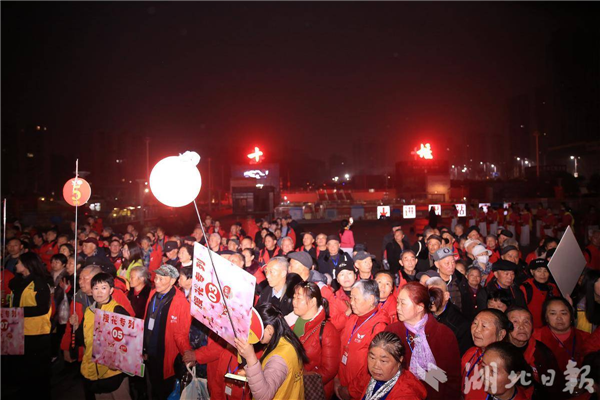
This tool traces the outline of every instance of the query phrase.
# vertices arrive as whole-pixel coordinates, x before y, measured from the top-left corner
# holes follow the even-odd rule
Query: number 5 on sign
[[[403,206],[403,218],[406,219],[412,219],[416,218],[416,206],[414,205],[407,205]]]

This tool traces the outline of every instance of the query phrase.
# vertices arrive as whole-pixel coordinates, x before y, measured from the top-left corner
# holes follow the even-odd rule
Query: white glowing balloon
[[[188,151],[178,156],[172,156],[165,158],[157,163],[154,167],[150,175],[149,182],[150,188],[155,197],[162,203],[171,207],[182,207],[192,202],[199,194],[202,182],[197,166],[200,160],[200,156],[197,153]]]

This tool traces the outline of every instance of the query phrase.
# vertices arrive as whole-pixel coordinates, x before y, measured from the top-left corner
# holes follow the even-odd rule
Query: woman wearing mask
[[[368,368],[371,378],[363,394],[363,400],[387,399],[385,400],[424,400],[427,396],[427,391],[422,383],[408,370],[402,368],[402,363],[405,351],[400,338],[395,334],[391,332],[382,332],[376,335],[369,346],[369,350],[367,362]]]
[[[482,280],[486,280],[488,276],[492,271],[492,265],[489,260],[492,253],[490,250],[486,249],[483,245],[480,244],[473,247],[472,252],[474,260],[471,266],[479,268],[482,273]]]
[[[46,266],[38,256],[31,251],[20,255],[16,267],[15,277],[8,283],[13,295],[13,305],[24,308],[24,330],[25,338],[24,355],[14,357],[15,365],[8,369],[17,373],[12,380],[5,379],[3,383],[10,382],[16,382],[20,389],[19,393],[21,398],[47,398],[50,393],[51,331],[51,295],[50,286],[53,282]],[[23,371],[27,371],[26,375]]]
[[[337,374],[340,361],[340,334],[331,322],[327,321],[326,309],[319,288],[316,283],[306,282],[296,285],[293,301],[294,311],[285,318],[289,325],[297,336],[304,347],[309,361],[304,366],[304,375],[312,375],[317,374],[321,376],[327,400],[333,395],[333,379]]]
[[[124,243],[122,251],[124,260],[118,275],[130,281],[130,273],[131,269],[137,266],[143,266],[142,255],[142,251],[140,247],[137,243],[133,242]]]
[[[542,312],[545,318],[545,326],[535,330],[533,335],[535,339],[544,343],[554,354],[558,362],[561,375],[565,372],[567,365],[570,360],[574,360],[580,366],[584,356],[584,343],[590,334],[575,328],[574,323],[573,309],[566,299],[560,297],[547,299],[542,308]]]
[[[262,320],[264,327],[264,333],[259,342],[266,346],[259,361],[252,344],[241,338],[236,338],[235,342],[237,350],[247,363],[244,368],[254,400],[279,400],[300,399],[304,398],[304,384],[302,374],[303,365],[309,363],[306,353],[300,341],[288,325],[278,309],[269,303],[257,307],[257,311]]]
[[[443,295],[442,290],[436,287],[427,288],[417,282],[408,282],[399,293],[397,310],[399,322],[390,325],[386,330],[399,336],[406,351],[403,365],[421,380],[424,380],[431,363],[446,372],[448,380],[441,384],[438,391],[426,384],[428,399],[460,399],[460,388],[459,361],[460,355],[458,343],[452,331],[444,325],[438,322],[429,311],[433,302],[439,309],[443,301]]]
[[[477,380],[482,366],[481,361],[486,347],[493,343],[501,341],[512,331],[512,325],[504,313],[495,309],[485,309],[480,311],[475,317],[471,326],[471,330],[474,346],[464,354],[461,361],[461,366],[464,400],[485,399],[486,395],[483,388],[474,389],[471,385]]]

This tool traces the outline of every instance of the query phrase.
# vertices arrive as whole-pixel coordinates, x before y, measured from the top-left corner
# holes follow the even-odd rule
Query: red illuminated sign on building
[[[251,163],[258,163],[262,160],[259,159],[265,154],[257,147],[255,147],[254,150],[254,152],[247,155],[247,156],[251,161]]]

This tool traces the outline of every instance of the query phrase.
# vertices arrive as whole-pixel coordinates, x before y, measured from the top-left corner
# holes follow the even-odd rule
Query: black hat
[[[471,232],[476,231],[478,233],[480,233],[480,231],[478,227],[474,225],[468,227],[466,231],[466,235],[468,236]]]
[[[167,241],[164,246],[164,252],[167,253],[173,250],[178,249],[178,245],[176,241]]]
[[[500,232],[500,235],[502,235],[508,238],[513,238],[513,233],[511,231],[504,229]]]
[[[375,256],[365,251],[358,251],[354,257],[353,260],[356,261],[360,261],[370,258],[374,259],[375,257]]]
[[[533,260],[529,263],[528,268],[531,270],[535,270],[541,267],[545,268],[549,270],[548,263],[549,262],[545,259],[541,258],[538,258]]]
[[[442,247],[433,254],[433,257],[434,261],[439,261],[447,257],[453,256],[454,255],[452,249],[446,247]]]
[[[197,240],[192,236],[187,236],[182,239],[185,241],[189,241],[194,242]]]
[[[89,243],[93,244],[98,247],[99,244],[97,239],[94,237],[88,237],[81,243]]]
[[[363,243],[356,243],[353,248],[353,251],[360,252],[360,251],[367,252],[367,245]]]
[[[516,272],[518,268],[517,264],[514,263],[509,261],[501,259],[494,263],[492,267],[492,271],[511,271]]]
[[[231,255],[235,254],[235,252],[230,250],[222,250],[217,252],[218,255]]]
[[[340,242],[340,237],[337,235],[328,235],[327,238],[327,244],[330,241],[334,240]]]
[[[518,248],[514,246],[510,245],[509,245],[502,248],[500,252],[502,256],[503,255],[507,254],[508,252],[513,250],[518,251]]]
[[[337,270],[337,271],[338,276],[340,272],[344,270],[347,270],[352,271],[356,274],[357,272],[355,268],[354,267],[353,263],[343,263]]]

